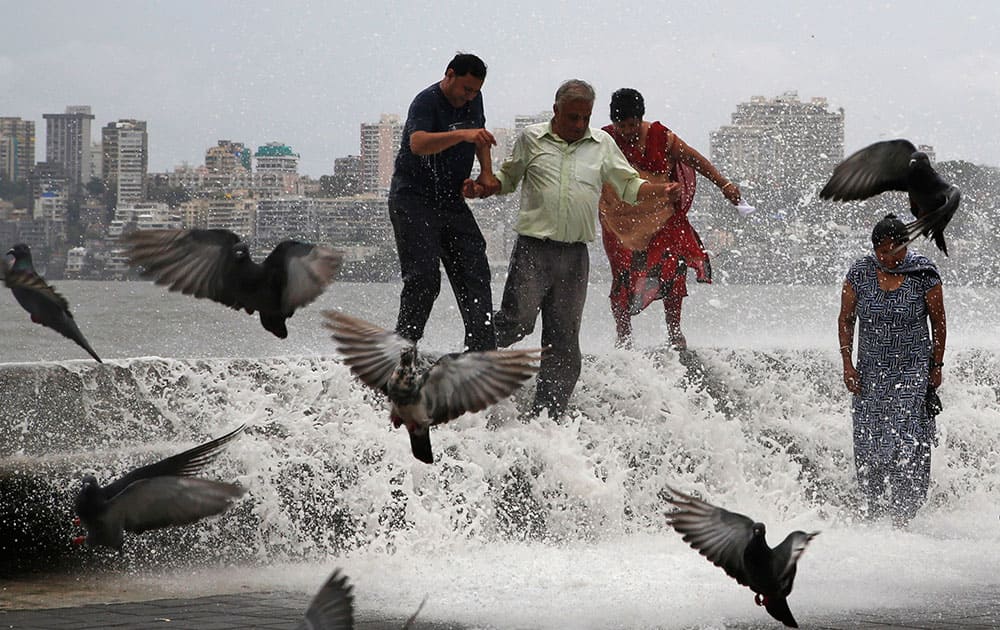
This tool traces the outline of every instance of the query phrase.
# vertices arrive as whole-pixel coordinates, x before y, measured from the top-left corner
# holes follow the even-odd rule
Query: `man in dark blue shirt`
[[[389,193],[388,205],[399,257],[403,282],[396,332],[406,339],[417,341],[423,336],[424,328],[440,289],[440,264],[444,266],[458,303],[465,327],[464,346],[473,351],[497,349],[492,319],[492,296],[485,240],[463,196],[474,196],[481,189],[480,182],[469,179],[474,157],[479,158],[481,178],[493,176],[490,149],[497,142],[486,128],[481,88],[486,76],[486,65],[474,54],[458,54],[448,65],[443,79],[420,92],[410,104]]]

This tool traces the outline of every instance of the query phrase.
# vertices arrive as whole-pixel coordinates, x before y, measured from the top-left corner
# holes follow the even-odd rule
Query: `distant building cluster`
[[[334,159],[332,174],[315,179],[298,174],[299,156],[288,144],[270,141],[254,149],[243,142],[223,139],[206,149],[203,165],[180,164],[168,172],[149,172],[150,131],[147,121],[123,118],[96,127],[90,106],[68,106],[63,113],[45,113],[45,160],[35,163],[36,122],[15,117],[0,117],[0,243],[28,242],[49,277],[117,278],[129,273],[117,240],[129,230],[157,228],[201,228],[230,230],[248,239],[260,252],[289,237],[341,247],[360,270],[366,260],[396,261],[385,202],[402,133],[402,122],[399,115],[383,114],[377,122],[360,124],[359,153]],[[510,150],[515,132],[497,128],[496,160],[502,159]],[[519,117],[517,121],[547,119],[543,117]],[[504,247],[501,235],[491,249]],[[503,234],[493,228],[488,234]],[[92,135],[99,130],[99,142]]]
[[[401,116],[383,113],[377,122],[360,123],[358,153],[333,159],[332,173],[315,179],[298,174],[300,156],[286,143],[268,142],[254,149],[243,142],[221,139],[205,150],[203,165],[180,164],[168,172],[149,172],[150,129],[146,121],[124,118],[104,123],[97,143],[92,136],[93,115],[89,106],[68,106],[63,113],[45,113],[45,160],[35,163],[36,121],[0,116],[0,245],[28,242],[49,277],[116,278],[129,273],[117,240],[129,230],[156,228],[202,228],[231,230],[247,239],[257,251],[263,252],[282,240],[292,238],[328,244],[348,251],[348,262],[363,278],[366,269],[380,268],[383,276],[398,278],[394,245],[385,202],[402,133]],[[738,183],[746,198],[764,211],[748,219],[740,217],[711,186],[701,183],[693,214],[710,249],[719,252],[743,251],[748,260],[771,260],[790,253],[768,249],[767,231],[794,227],[796,221],[816,224],[815,192],[844,155],[844,110],[831,110],[825,97],[801,100],[794,91],[771,98],[755,96],[737,105],[730,122],[710,133],[710,160],[729,178]],[[489,254],[496,267],[502,267],[510,250],[517,195],[474,202]],[[510,154],[515,138],[525,126],[550,119],[550,112],[516,116],[512,128],[489,127],[498,141],[493,156],[497,166]],[[792,247],[808,248],[816,239],[791,239]],[[740,272],[762,273],[743,261]],[[934,148],[920,146],[933,157]]]

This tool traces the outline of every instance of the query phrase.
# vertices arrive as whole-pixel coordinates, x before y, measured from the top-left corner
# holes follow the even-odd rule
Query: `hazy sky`
[[[123,117],[148,121],[151,170],[165,171],[184,161],[203,164],[205,150],[221,138],[241,141],[254,148],[271,140],[286,143],[301,155],[300,173],[317,176],[331,172],[334,158],[359,152],[359,123],[377,121],[381,113],[404,114],[413,95],[442,76],[448,60],[458,50],[480,54],[490,67],[484,90],[488,127],[510,127],[515,114],[550,110],[555,87],[566,78],[588,79],[599,93],[592,124],[605,125],[610,92],[626,85],[645,93],[648,119],[659,119],[707,155],[710,131],[728,122],[736,104],[754,95],[774,96],[794,89],[803,100],[819,95],[846,111],[846,148],[849,152],[877,139],[900,137],[935,146],[939,158],[1000,164],[1000,2],[795,2],[777,1],[645,3],[621,2],[519,2],[383,1],[344,2],[204,1],[66,3],[45,1],[0,0],[0,114],[36,120],[38,159],[44,159],[44,113],[61,113],[67,105],[91,105],[96,139],[102,125]]]

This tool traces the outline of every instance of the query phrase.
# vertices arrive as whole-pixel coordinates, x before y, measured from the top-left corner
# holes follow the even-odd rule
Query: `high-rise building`
[[[35,122],[14,117],[0,117],[0,178],[13,182],[26,181],[35,162]]]
[[[297,170],[299,155],[294,153],[289,146],[276,142],[271,142],[259,147],[254,155],[256,166],[254,176],[254,192],[258,198],[272,198],[300,194],[299,187],[299,177]]]
[[[350,155],[335,159],[331,187],[333,196],[349,196],[361,194],[363,190],[362,183],[362,163],[360,155]]]
[[[361,181],[363,191],[368,192],[384,193],[388,191],[393,173],[395,157],[399,149],[402,137],[402,127],[399,116],[390,114],[382,114],[378,123],[361,123]]]
[[[145,121],[125,119],[109,123],[102,129],[102,172],[109,190],[115,191],[119,204],[130,204],[144,201],[146,197],[148,162],[148,135]]]
[[[34,219],[54,221],[61,224],[65,222],[69,192],[68,178],[62,164],[49,162],[40,162],[33,167],[28,180],[33,214]]]
[[[826,97],[815,97],[807,102],[800,101],[796,92],[791,91],[774,98],[755,96],[748,102],[739,103],[730,123],[711,133],[711,162],[757,201],[767,201],[778,209],[792,205],[822,184],[844,156],[844,110],[829,111]]]
[[[93,158],[91,152],[91,121],[95,118],[89,106],[68,106],[64,114],[43,114],[46,124],[46,162],[61,164],[68,180],[70,195],[77,195],[92,171],[91,162]]]
[[[203,184],[208,188],[226,191],[251,188],[251,151],[242,143],[225,140],[219,140],[216,146],[208,148],[205,155],[205,166],[208,174]]]
[[[224,229],[229,230],[244,238],[253,238],[255,231],[256,201],[252,199],[233,197],[222,197],[208,200],[205,220],[207,229]]]
[[[85,175],[85,183],[95,178],[104,181],[103,170],[103,148],[101,142],[94,142],[91,146],[91,156],[102,156],[101,159],[91,159],[91,169],[89,175]]]
[[[260,200],[257,205],[256,216],[256,237],[259,246],[271,247],[283,240],[294,239],[325,243],[346,250],[355,249],[353,256],[360,257],[386,247],[391,241],[392,228],[387,213],[381,211],[384,203],[377,195],[363,195],[350,198],[316,198]]]

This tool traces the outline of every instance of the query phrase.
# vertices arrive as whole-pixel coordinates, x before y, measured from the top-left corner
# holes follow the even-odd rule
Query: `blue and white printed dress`
[[[905,278],[899,289],[884,291],[877,281],[878,262],[873,254],[857,260],[846,275],[857,296],[855,312],[859,330],[857,367],[862,392],[853,397],[853,432],[856,464],[861,472],[862,466],[884,471],[889,476],[916,463],[926,455],[929,475],[929,448],[935,432],[934,421],[926,413],[925,398],[928,385],[931,346],[926,299],[926,292],[941,282],[934,263],[923,256],[909,252],[894,272],[904,271]]]

